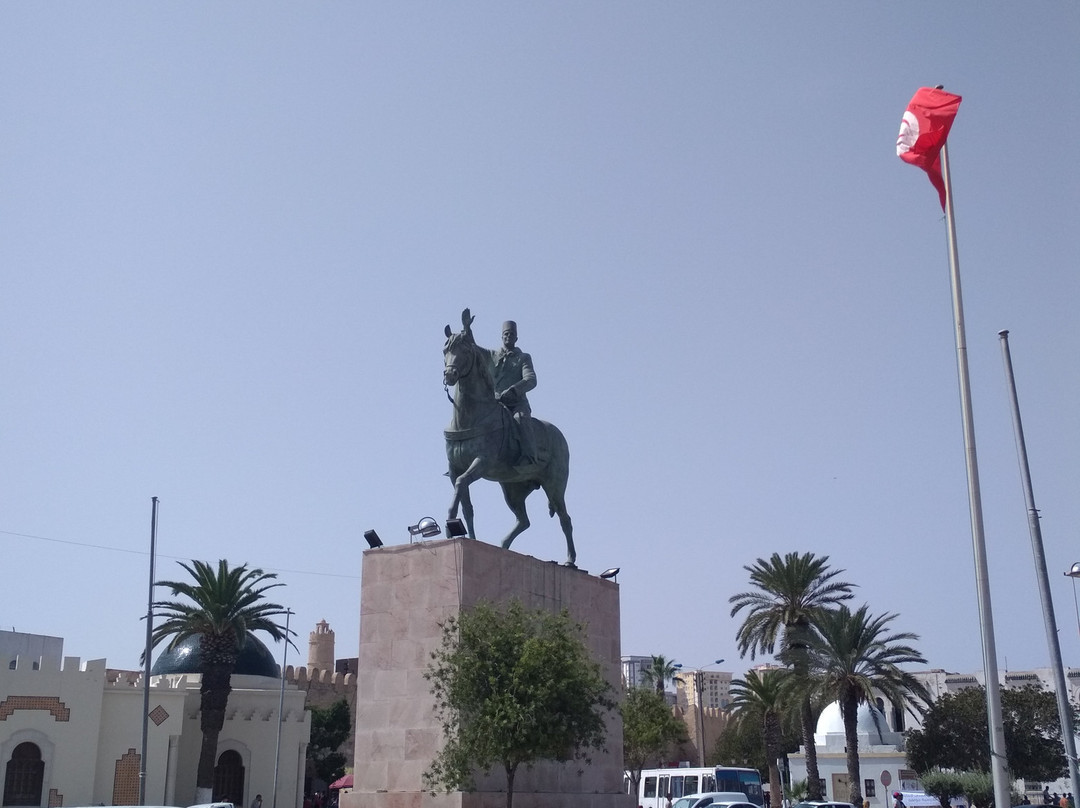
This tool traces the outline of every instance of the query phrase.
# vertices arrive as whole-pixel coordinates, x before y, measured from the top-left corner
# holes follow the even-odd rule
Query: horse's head
[[[444,331],[446,338],[443,351],[444,355],[444,385],[453,386],[457,384],[459,380],[469,375],[476,363],[476,345],[472,338],[471,332],[464,331],[456,333],[452,332],[448,324]]]
[[[447,324],[444,331],[446,338],[444,346],[444,383],[447,387],[455,385],[470,376],[476,387],[473,393],[494,398],[494,384],[489,364],[487,352],[476,344],[471,328],[473,318],[467,308],[462,313],[463,330],[455,334]]]

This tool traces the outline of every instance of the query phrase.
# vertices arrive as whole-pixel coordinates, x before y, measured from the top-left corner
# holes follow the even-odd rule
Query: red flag
[[[923,87],[918,90],[912,98],[903,116],[896,147],[898,156],[904,161],[917,166],[926,171],[933,186],[938,190],[943,210],[946,198],[940,160],[940,152],[945,143],[961,101],[961,96],[952,94],[939,89]]]

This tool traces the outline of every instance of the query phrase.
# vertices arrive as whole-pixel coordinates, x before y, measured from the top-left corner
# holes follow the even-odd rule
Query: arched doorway
[[[44,771],[44,764],[40,748],[32,742],[22,742],[14,748],[11,759],[7,762],[4,783],[3,806],[41,806]]]
[[[231,802],[238,806],[244,806],[244,787],[245,771],[241,755],[235,750],[224,751],[219,757],[215,770],[213,797],[215,801]]]

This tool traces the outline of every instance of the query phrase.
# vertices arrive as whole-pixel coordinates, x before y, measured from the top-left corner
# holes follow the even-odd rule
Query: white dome
[[[857,734],[862,738],[867,739],[870,744],[886,744],[895,743],[897,734],[891,731],[883,714],[875,707],[865,703],[859,705],[857,716]],[[827,735],[844,735],[844,726],[839,702],[833,702],[822,711],[816,727],[815,744],[825,747]]]

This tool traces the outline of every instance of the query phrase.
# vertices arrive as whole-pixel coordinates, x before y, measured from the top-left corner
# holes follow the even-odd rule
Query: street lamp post
[[[695,696],[697,704],[697,724],[699,731],[695,734],[699,749],[700,767],[705,768],[705,732],[703,702],[704,678],[704,666],[692,671]],[[682,682],[685,688],[689,683],[684,678],[677,676],[675,678]],[[709,665],[717,665],[726,661],[722,658],[714,661]],[[674,667],[681,669],[683,665],[676,663]]]

